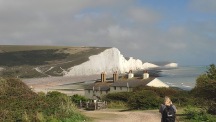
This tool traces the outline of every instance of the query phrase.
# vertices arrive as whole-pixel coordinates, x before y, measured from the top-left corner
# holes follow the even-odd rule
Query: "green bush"
[[[186,109],[184,109],[184,114],[188,115],[184,118],[187,120],[199,122],[207,121],[210,122],[215,122],[216,120],[215,116],[209,114],[208,115],[206,111],[200,108],[189,106],[188,105]]]
[[[133,92],[135,93],[129,98],[128,103],[128,107],[132,109],[142,109],[146,110],[149,109],[153,109],[158,108],[161,103],[162,103],[162,99],[158,96],[157,95],[155,92],[146,90],[142,90],[142,91]]]
[[[109,102],[112,101],[118,101],[127,102],[130,97],[132,96],[132,92],[118,92],[114,93],[110,93],[104,96],[103,99],[104,100]]]
[[[173,96],[179,91],[171,88],[165,88],[161,87],[163,88],[152,87],[144,86],[146,87],[141,86],[136,88],[135,87],[134,92],[143,90],[147,90],[155,92],[158,96],[162,97],[167,96]]]
[[[193,105],[191,106],[199,104],[197,103],[197,99],[191,95],[192,94],[188,91],[184,91],[180,90],[182,91],[177,91],[176,94],[172,95],[174,96],[170,96],[171,98],[173,103],[177,103],[175,104],[180,107],[184,107],[189,105]]]
[[[88,99],[83,96],[76,94],[70,97],[72,101],[78,105],[79,105],[80,101],[85,102],[88,100]]]
[[[196,99],[191,95],[190,91],[185,91],[180,89],[172,88],[164,88],[148,87],[137,87],[139,88],[135,88],[134,92],[143,91],[141,90],[146,90],[151,91],[157,94],[157,96],[161,98],[162,100],[165,96],[169,96],[172,100],[173,103],[177,103],[175,104],[180,107],[183,106],[192,105],[196,104]]]
[[[196,105],[196,99],[192,96],[191,96],[190,92],[177,89],[169,88],[164,88],[146,87],[137,87],[131,92],[124,92],[110,93],[104,96],[103,99],[104,100],[110,102],[108,103],[113,105],[107,105],[110,106],[117,106],[117,104],[115,103],[121,102],[126,103],[129,108],[136,109],[153,109],[158,108],[161,103],[163,103],[163,100],[165,96],[170,96],[173,102],[174,103],[179,106]]]
[[[1,122],[8,121],[24,121],[22,122],[38,121],[42,122],[51,121],[55,122],[56,121],[65,121],[68,119],[75,121],[82,121],[88,119],[78,111],[76,107],[69,97],[59,92],[49,92],[45,95],[44,93],[37,93],[39,94],[34,93],[31,89],[20,80],[18,79],[6,79],[0,78],[0,86],[1,90],[0,95],[0,120]]]

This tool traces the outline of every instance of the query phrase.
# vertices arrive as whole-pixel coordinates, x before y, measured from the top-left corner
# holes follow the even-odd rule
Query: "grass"
[[[127,109],[127,104],[125,102],[119,101],[113,101],[109,102],[109,103],[107,107],[113,109]]]
[[[58,49],[69,48],[66,46],[35,46],[31,45],[33,46],[28,45],[30,46],[26,45],[0,45],[0,52],[12,52],[25,51],[40,50],[54,49]]]
[[[55,53],[59,50],[47,49],[49,50],[38,50],[26,51],[10,52],[0,53],[0,58],[1,58],[0,62],[0,66],[10,66],[8,67],[17,66],[28,65],[33,66],[49,64],[50,61],[61,60],[65,59],[70,54],[62,53]]]

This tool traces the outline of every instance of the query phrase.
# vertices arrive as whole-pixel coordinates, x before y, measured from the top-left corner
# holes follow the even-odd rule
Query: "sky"
[[[213,63],[216,64],[216,0],[0,0],[0,45],[48,45],[71,46],[83,46],[106,47],[117,47],[125,57],[132,57],[140,59],[146,62],[155,62],[164,61],[175,62],[181,65],[208,65]]]

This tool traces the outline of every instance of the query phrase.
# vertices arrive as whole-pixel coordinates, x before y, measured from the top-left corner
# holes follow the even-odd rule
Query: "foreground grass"
[[[57,92],[50,92],[46,94],[42,93],[37,94],[33,92],[21,81],[17,79],[6,79],[0,78],[0,105],[1,103],[0,110],[0,121],[3,122],[8,121],[12,121],[33,122],[31,121],[40,122],[78,122],[91,120],[89,118],[82,114],[80,112],[76,107],[69,97],[64,94]]]

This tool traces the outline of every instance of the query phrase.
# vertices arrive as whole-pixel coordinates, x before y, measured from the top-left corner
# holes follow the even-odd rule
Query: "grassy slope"
[[[106,49],[109,49],[106,47],[77,47],[55,46],[24,46],[20,45],[16,46],[6,45],[0,45],[0,67],[4,67],[6,69],[1,72],[0,71],[0,76],[19,77],[45,77],[50,75],[53,76],[61,76],[63,70],[67,70],[69,68],[73,66],[78,65],[88,60],[89,56],[98,54]],[[43,73],[40,73],[33,68],[37,68]]]

